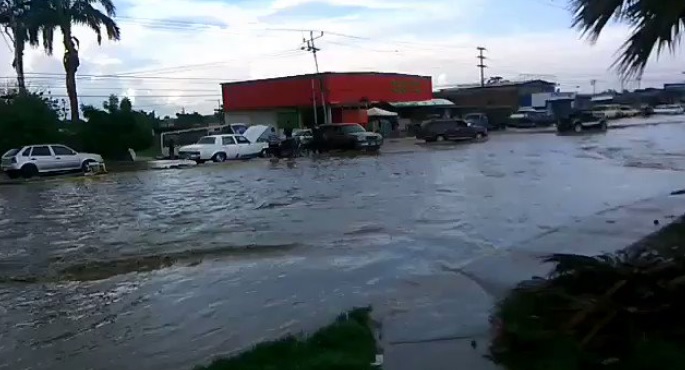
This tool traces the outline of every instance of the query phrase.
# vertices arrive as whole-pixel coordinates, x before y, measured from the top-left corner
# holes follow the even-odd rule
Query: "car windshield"
[[[362,126],[358,124],[353,124],[355,125],[346,125],[342,127],[342,132],[346,134],[351,134],[355,133],[366,132],[366,131]]]
[[[215,137],[207,136],[208,137],[203,137],[198,140],[197,144],[215,144]]]
[[[2,157],[12,157],[16,155],[19,151],[19,149],[10,149],[10,150],[5,153],[4,153]]]

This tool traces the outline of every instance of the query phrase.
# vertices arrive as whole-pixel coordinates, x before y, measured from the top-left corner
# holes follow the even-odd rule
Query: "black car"
[[[475,125],[459,119],[441,119],[439,120],[430,120],[423,123],[417,135],[417,138],[425,140],[427,142],[433,142],[440,139],[447,140],[481,139],[487,137],[488,133],[486,128],[481,126]]]
[[[556,121],[555,117],[551,114],[545,111],[529,110],[520,110],[510,115],[509,119],[508,126],[516,128],[526,128],[545,127],[553,125]]]
[[[383,137],[379,134],[371,132],[367,132],[361,124],[353,123],[336,123],[334,124],[324,124],[317,127],[314,133],[313,144],[320,150],[354,150],[377,151],[383,145]]]

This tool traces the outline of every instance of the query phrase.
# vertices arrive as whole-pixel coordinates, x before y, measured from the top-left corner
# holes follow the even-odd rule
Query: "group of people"
[[[284,129],[285,140],[281,138],[281,137],[273,126],[270,130],[270,134],[268,139],[269,145],[268,151],[270,156],[281,158],[293,158],[299,156],[304,152],[318,153],[322,152],[324,147],[323,143],[324,139],[322,130],[318,127],[314,127],[312,130],[312,139],[305,143],[302,142],[293,137],[293,128],[288,128]]]

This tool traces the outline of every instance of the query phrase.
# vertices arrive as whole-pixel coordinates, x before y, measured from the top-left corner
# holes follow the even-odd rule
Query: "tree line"
[[[153,147],[153,131],[159,127],[161,121],[154,113],[134,109],[131,101],[127,98],[120,99],[113,94],[99,107],[91,105],[82,105],[81,109],[85,119],[75,123],[62,120],[60,103],[48,94],[32,92],[19,93],[18,91],[0,97],[0,155],[10,149],[40,143],[63,143],[79,151],[92,152],[97,153],[108,159],[127,159],[129,148],[139,151]]]
[[[17,85],[20,94],[27,93],[26,89],[24,65],[24,55],[27,45],[34,47],[42,47],[46,54],[51,55],[54,49],[55,37],[58,30],[61,35],[65,50],[62,61],[66,75],[66,87],[72,122],[79,123],[79,106],[76,82],[76,74],[80,65],[79,50],[79,39],[73,34],[74,26],[87,26],[96,34],[98,43],[102,43],[103,33],[110,40],[118,41],[121,36],[119,27],[114,20],[116,9],[112,0],[1,0],[0,5],[0,24],[11,41],[14,55],[12,65],[17,75]]]

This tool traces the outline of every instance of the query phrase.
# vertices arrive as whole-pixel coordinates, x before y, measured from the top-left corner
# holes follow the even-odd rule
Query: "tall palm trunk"
[[[66,74],[66,84],[67,94],[70,102],[71,118],[73,123],[79,123],[79,109],[76,82],[76,73],[80,63],[78,53],[77,40],[71,35],[71,27],[63,27],[62,31],[64,39],[65,53],[63,60],[63,62]]]
[[[16,72],[17,78],[17,82],[18,88],[20,93],[25,93],[26,91],[25,77],[23,60],[24,54],[25,44],[21,37],[18,37],[19,33],[15,30],[14,37],[14,59],[12,65]]]

